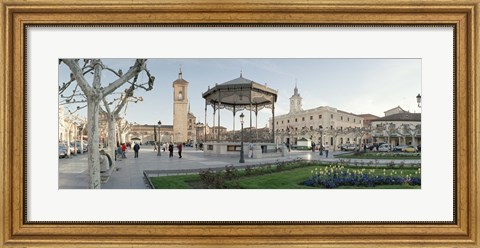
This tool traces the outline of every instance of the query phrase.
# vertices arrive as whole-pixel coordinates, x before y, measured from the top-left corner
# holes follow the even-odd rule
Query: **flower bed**
[[[347,153],[343,154],[335,155],[335,157],[340,158],[349,158],[368,159],[420,159],[421,157],[421,153],[414,153],[392,152],[356,152],[354,153]]]
[[[305,186],[327,188],[337,188],[341,186],[372,187],[382,185],[400,185],[407,184],[413,186],[421,186],[421,169],[419,168],[412,174],[403,175],[403,171],[400,173],[394,170],[380,169],[347,169],[343,166],[335,166],[331,165],[319,170],[317,169],[311,171],[312,176],[304,182]]]

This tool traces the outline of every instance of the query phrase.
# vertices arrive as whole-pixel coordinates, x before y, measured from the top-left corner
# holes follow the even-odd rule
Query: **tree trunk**
[[[112,159],[112,168],[114,169],[116,168],[115,159],[116,139],[116,127],[115,116],[109,114],[108,119],[108,153]]]
[[[66,146],[67,150],[67,157],[71,158],[69,157],[71,156],[70,145],[70,126],[68,127],[67,138],[67,142]]]
[[[100,172],[99,149],[99,129],[98,131],[99,123],[99,117],[100,99],[96,98],[97,99],[89,99],[88,104],[88,150],[89,180],[89,189],[101,189]]]

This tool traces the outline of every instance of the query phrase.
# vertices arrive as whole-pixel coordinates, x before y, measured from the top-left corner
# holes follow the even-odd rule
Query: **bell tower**
[[[173,142],[178,143],[183,143],[187,142],[188,126],[188,84],[190,83],[183,79],[182,70],[180,66],[179,70],[178,77],[172,84],[173,88]]]
[[[302,98],[298,92],[297,83],[295,83],[294,93],[290,99],[290,113],[295,113],[303,110],[302,107]]]

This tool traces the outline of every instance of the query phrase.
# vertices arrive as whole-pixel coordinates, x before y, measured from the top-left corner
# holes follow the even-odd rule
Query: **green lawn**
[[[240,178],[236,181],[225,181],[225,188],[256,189],[313,189],[315,188],[303,185],[303,182],[311,176],[316,167],[319,170],[326,167],[323,165],[312,165],[306,167],[289,170],[262,175],[249,176],[245,176],[243,171],[239,171]],[[169,176],[150,178],[156,189],[188,189],[201,188],[202,186],[199,175],[181,175],[177,176]],[[404,175],[413,174],[418,170],[415,168],[385,168],[385,172],[388,174],[395,171],[398,174],[402,173]],[[378,186],[374,188],[382,188],[389,189],[393,188],[398,189],[405,189],[420,188],[419,186],[401,185],[386,185],[384,186]],[[379,175],[383,175],[384,168],[376,168],[374,174]],[[340,187],[340,189],[352,189],[365,188],[363,187]],[[362,169],[355,167],[348,167],[344,168],[352,171]],[[369,168],[365,170],[372,170]]]
[[[190,182],[199,181],[200,179],[198,174],[194,175],[183,175],[173,176],[153,177],[149,178],[156,189],[191,189],[193,188]]]

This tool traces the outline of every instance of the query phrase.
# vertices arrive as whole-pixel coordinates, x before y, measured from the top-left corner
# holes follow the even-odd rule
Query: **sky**
[[[172,84],[178,77],[179,67],[181,66],[184,79],[189,82],[190,111],[197,117],[197,122],[205,123],[205,102],[202,95],[208,88],[237,78],[242,74],[244,78],[263,84],[278,91],[278,97],[275,106],[275,116],[287,114],[289,110],[289,99],[293,94],[295,83],[303,100],[302,104],[304,110],[324,106],[328,106],[356,114],[371,114],[382,117],[385,111],[398,106],[410,112],[420,112],[416,100],[417,94],[421,94],[421,59],[265,59],[261,58],[249,59],[147,59],[147,67],[155,78],[153,90],[149,91],[138,89],[133,95],[144,98],[142,102],[130,103],[120,115],[131,123],[146,124],[155,124],[161,121],[163,125],[171,125],[173,121],[173,89]],[[125,72],[134,64],[135,59],[101,59],[107,67],[117,70],[121,68]],[[227,110],[221,110],[221,124],[229,130],[233,128],[233,114]],[[59,86],[70,79],[70,69],[62,62],[59,66]],[[265,109],[259,112],[258,127],[265,127],[272,115],[270,109]],[[117,78],[112,73],[104,71],[102,75],[102,83],[104,87]],[[207,122],[211,127],[213,118],[211,106],[207,108]],[[75,112],[82,117],[86,117],[86,109]],[[63,105],[73,111],[78,107],[74,104]],[[141,73],[138,80],[146,82],[148,77]],[[249,123],[249,114],[245,111],[245,123]],[[73,89],[73,85],[63,93],[67,95]],[[240,126],[237,112],[235,128]],[[125,88],[120,88],[115,92],[122,92]],[[87,76],[87,80],[91,81],[92,76]]]

